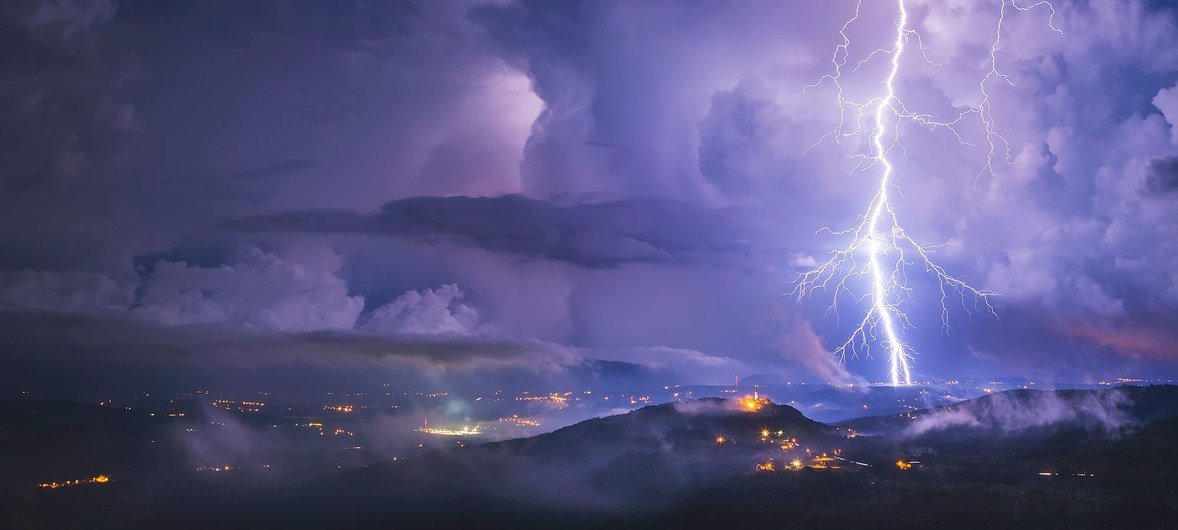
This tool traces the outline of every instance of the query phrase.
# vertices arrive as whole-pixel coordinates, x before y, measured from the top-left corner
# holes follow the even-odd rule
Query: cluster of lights
[[[1061,475],[1059,472],[1051,471],[1043,471],[1036,474],[1043,477],[1053,477]],[[1078,472],[1076,473],[1072,473],[1072,476],[1086,478],[1090,478],[1096,476],[1092,473],[1082,472]]]
[[[514,414],[509,417],[503,417],[498,419],[499,422],[506,423],[521,427],[538,427],[541,425],[539,421],[520,417]]]
[[[809,467],[815,469],[839,469],[842,467],[833,463],[838,459],[826,453],[821,453],[820,455],[812,456]]]
[[[516,401],[531,402],[536,402],[551,403],[561,407],[567,406],[571,392],[566,392],[563,394],[551,393],[547,395],[539,396],[526,395],[514,398]]]
[[[442,428],[432,428],[428,426],[428,418],[423,426],[416,429],[416,431],[426,434],[445,436],[457,436],[461,437],[470,436],[476,436],[484,433],[480,430],[481,426],[477,424],[473,425],[465,425],[458,429]]]
[[[110,477],[104,474],[94,476],[82,479],[69,480],[62,482],[45,482],[37,484],[38,487],[46,489],[55,489],[81,485],[86,484],[104,484],[110,482]]]
[[[772,403],[767,398],[763,398],[755,394],[752,396],[746,396],[739,401],[740,408],[747,412],[756,412],[760,410],[764,407]]]
[[[800,458],[791,458],[789,464],[779,468],[773,458],[755,464],[755,469],[759,471],[768,472],[780,470],[799,470],[804,468],[819,469],[839,469],[843,468],[836,461],[848,462],[862,466],[870,467],[870,465],[845,459],[841,455],[841,449],[818,453],[805,449],[807,464]],[[795,454],[800,454],[802,448],[797,438],[786,434],[785,430],[780,429],[775,431],[769,428],[761,428],[757,434],[758,443],[779,445],[782,452],[789,458]],[[718,445],[732,444],[736,441],[724,434],[715,435],[714,442]],[[760,398],[749,398],[757,406],[764,406]]]
[[[250,401],[238,401],[221,399],[213,400],[213,407],[226,410],[230,410],[242,413],[260,413],[266,404],[262,402]],[[179,415],[184,416],[181,412]]]
[[[793,459],[781,469],[786,470],[797,471],[808,468],[811,469],[829,469],[833,470],[842,469],[842,467],[834,463],[842,458],[825,453],[819,455],[811,456],[809,464],[804,463],[802,459],[796,458]],[[770,472],[779,470],[777,469],[774,458],[755,465],[755,471]]]

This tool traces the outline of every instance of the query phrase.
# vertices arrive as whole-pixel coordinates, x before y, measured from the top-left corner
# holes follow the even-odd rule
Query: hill
[[[701,399],[651,406],[620,415],[592,419],[540,436],[477,445],[456,437],[448,447],[327,477],[276,483],[232,495],[175,497],[180,489],[153,497],[146,515],[133,521],[119,516],[119,507],[134,501],[111,495],[89,504],[63,496],[32,511],[49,529],[80,508],[95,508],[80,528],[286,528],[653,528],[841,528],[869,524],[876,528],[1109,528],[1113,527],[1164,528],[1178,521],[1178,500],[1169,494],[1178,487],[1178,391],[1173,387],[1124,388],[1095,391],[1011,391],[909,414],[860,419],[835,426],[813,421],[792,407],[761,400]]]

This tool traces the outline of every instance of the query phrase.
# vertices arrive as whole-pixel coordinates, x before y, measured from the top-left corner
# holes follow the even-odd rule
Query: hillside
[[[712,528],[731,524],[744,528],[838,528],[870,524],[877,528],[988,528],[1018,525],[1041,528],[1106,528],[1125,521],[1142,528],[1164,527],[1178,519],[1178,501],[1168,494],[1178,487],[1178,417],[1166,416],[1178,408],[1175,387],[1126,388],[1097,391],[1013,391],[904,415],[861,419],[834,426],[813,421],[792,407],[763,401],[701,399],[651,406],[620,415],[592,419],[539,436],[484,444],[453,438],[448,447],[323,478],[269,484],[266,488],[215,497],[158,495],[140,518],[130,521],[119,517],[120,496],[92,497],[85,528],[284,528],[499,527],[522,528]],[[43,521],[54,522],[54,513],[76,513],[85,497],[62,496],[36,506]],[[936,419],[938,423],[915,434],[911,426]]]

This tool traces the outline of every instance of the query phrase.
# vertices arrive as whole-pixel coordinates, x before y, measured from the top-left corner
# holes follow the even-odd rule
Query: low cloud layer
[[[340,264],[338,255],[322,251],[315,259],[296,262],[265,252],[256,247],[247,247],[230,257],[226,264],[216,267],[201,267],[181,262],[159,261],[143,278],[141,288],[142,293],[130,311],[134,316],[166,325],[225,324],[276,331],[351,329],[363,307],[364,297],[349,295],[345,281],[336,275]]]
[[[1133,422],[1126,411],[1129,399],[1119,391],[1075,394],[1028,390],[1004,392],[934,410],[918,417],[903,433],[910,436],[920,436],[932,432],[960,429],[1008,433],[1036,428],[1055,426],[1079,427],[1092,430],[1114,431]]]

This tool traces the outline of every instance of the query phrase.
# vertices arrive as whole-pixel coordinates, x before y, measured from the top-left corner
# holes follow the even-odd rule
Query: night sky
[[[858,319],[855,299],[844,299],[842,318],[824,315],[829,295],[795,301],[791,282],[843,241],[818,229],[852,226],[877,188],[878,169],[854,171],[863,138],[815,143],[840,120],[831,83],[802,91],[826,75],[854,1],[336,1],[12,0],[0,7],[0,343],[6,386],[68,390],[74,385],[269,385],[393,380],[430,386],[573,385],[619,376],[630,384],[729,383],[737,376],[812,382],[880,382],[886,378],[882,355],[837,360],[831,353]],[[1005,139],[989,172],[985,127],[972,117],[960,124],[961,140],[942,128],[905,125],[896,155],[897,212],[914,238],[941,246],[934,256],[947,271],[981,288],[996,290],[997,318],[950,308],[949,331],[942,331],[935,287],[915,273],[907,339],[916,348],[915,379],[1018,377],[1086,383],[1117,376],[1178,377],[1178,15],[1170,3],[1125,0],[1054,0],[1055,16],[1042,8],[1007,13],[996,65],[1011,80],[987,82],[994,125]],[[912,1],[908,10],[927,57],[908,52],[895,89],[917,111],[952,116],[979,102],[1000,2]],[[895,4],[868,0],[848,33],[853,64],[894,39]],[[886,59],[869,61],[843,83],[857,97],[878,90]]]

